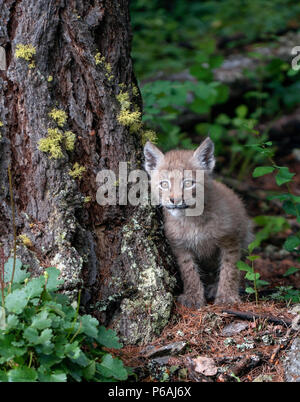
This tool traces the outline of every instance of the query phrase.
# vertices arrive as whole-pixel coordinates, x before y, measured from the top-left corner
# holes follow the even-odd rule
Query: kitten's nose
[[[180,198],[176,198],[170,197],[170,203],[175,205],[179,205],[182,204],[182,199]]]

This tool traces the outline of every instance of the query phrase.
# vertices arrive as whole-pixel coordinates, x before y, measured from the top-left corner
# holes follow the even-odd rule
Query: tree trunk
[[[131,169],[142,168],[141,129],[133,130],[117,121],[121,105],[116,97],[121,91],[129,94],[132,108],[141,107],[141,99],[135,83],[130,55],[130,24],[127,0],[0,0],[0,45],[5,51],[8,66],[0,74],[0,196],[1,200],[0,215],[1,240],[7,258],[11,252],[13,241],[12,213],[10,202],[7,169],[11,165],[15,203],[17,236],[27,235],[18,239],[17,255],[24,263],[29,264],[33,274],[38,274],[47,266],[56,266],[65,280],[64,291],[75,298],[79,289],[83,290],[82,301],[87,311],[92,313],[104,323],[116,329],[126,343],[147,342],[164,327],[170,316],[174,278],[170,273],[174,265],[163,236],[159,217],[153,207],[101,206],[96,202],[96,175],[102,169],[110,169],[118,173],[119,161],[127,161]],[[70,130],[77,136],[74,148],[61,141],[55,150],[63,154],[58,156],[41,149],[40,140],[49,138],[49,129],[66,137]],[[82,179],[71,177],[69,173],[76,162],[85,168]],[[57,114],[49,115],[53,109],[66,112],[67,120]]]

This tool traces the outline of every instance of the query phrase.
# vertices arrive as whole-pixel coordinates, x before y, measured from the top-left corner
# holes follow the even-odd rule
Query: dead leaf
[[[217,374],[218,367],[216,366],[214,361],[212,358],[204,357],[199,357],[194,359],[193,358],[194,367],[194,371],[195,371],[206,376],[213,376]]]
[[[230,325],[225,326],[223,330],[222,331],[222,335],[225,336],[231,336],[239,333],[247,328],[248,328],[248,323],[242,322],[236,322],[232,323],[228,324]]]

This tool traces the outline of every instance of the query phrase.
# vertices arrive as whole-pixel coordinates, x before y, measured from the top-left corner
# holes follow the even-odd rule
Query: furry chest
[[[200,229],[194,226],[190,226],[189,228],[182,228],[182,230],[166,230],[166,235],[170,242],[173,246],[185,249],[190,251],[194,254],[199,257],[203,256],[207,257],[212,255],[215,251],[217,247],[216,241],[210,235],[210,233],[203,228]]]

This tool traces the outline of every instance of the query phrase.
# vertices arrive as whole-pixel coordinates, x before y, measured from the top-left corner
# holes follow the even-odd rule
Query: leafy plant
[[[14,265],[13,259],[9,259],[2,270],[1,275],[2,302],[0,310],[0,381],[18,382],[23,381],[61,382],[70,381],[108,381],[127,380],[128,372],[119,358],[113,358],[111,354],[103,350],[103,347],[118,349],[122,347],[117,338],[115,332],[100,325],[96,319],[89,315],[79,315],[79,308],[80,296],[76,306],[70,302],[67,296],[59,293],[58,289],[62,283],[58,278],[60,271],[53,267],[46,269],[43,275],[31,279],[26,269],[18,258]],[[13,267],[15,276],[11,282]],[[12,286],[4,286],[10,282]]]
[[[268,148],[269,144],[266,143],[262,144],[258,144],[255,146],[258,152],[262,152],[267,155],[269,160],[270,164],[269,166],[261,166],[256,168],[253,173],[253,177],[259,177],[271,173],[275,173],[275,178],[277,186],[283,186],[284,184],[288,192],[276,194],[269,196],[269,199],[277,199],[283,202],[282,206],[285,212],[290,215],[294,215],[296,218],[298,223],[300,223],[300,197],[293,194],[291,190],[290,184],[292,181],[295,173],[290,172],[288,167],[278,166],[273,159],[273,158],[268,152]],[[299,253],[300,239],[300,231],[296,232],[298,233],[292,235],[287,238],[283,246],[286,250],[291,252],[293,251]]]
[[[277,291],[272,294],[271,298],[276,300],[290,302],[295,303],[299,303],[300,301],[300,294],[299,290],[295,289],[294,290],[292,286],[279,286],[278,288],[277,286]]]
[[[245,290],[247,293],[255,295],[255,299],[257,305],[259,300],[258,293],[258,289],[263,286],[269,284],[267,281],[260,279],[260,275],[259,273],[255,271],[254,262],[256,260],[260,258],[260,256],[252,254],[253,250],[254,250],[255,246],[252,242],[248,247],[248,254],[247,258],[250,262],[251,265],[248,264],[242,261],[238,261],[237,266],[237,268],[241,271],[245,271],[246,273],[244,278],[253,283],[253,286],[248,286]]]
[[[285,213],[296,217],[297,222],[300,223],[300,197],[293,194],[290,185],[295,175],[295,173],[290,172],[289,168],[284,166],[278,166],[273,159],[274,153],[271,148],[272,144],[271,142],[261,142],[254,145],[255,150],[265,156],[269,162],[269,166],[260,166],[256,167],[253,173],[254,178],[260,177],[269,174],[275,174],[275,179],[276,183],[279,187],[284,186],[286,187],[286,191],[269,196],[268,199],[276,199],[282,202],[282,207]],[[255,247],[259,246],[263,240],[267,238],[270,232],[278,232],[289,227],[285,219],[281,217],[257,217],[256,219],[257,223],[265,227],[257,234],[256,239],[250,246]],[[284,249],[290,252],[293,252],[299,255],[300,253],[300,230],[287,238],[283,245]],[[274,297],[284,300],[299,300],[300,294],[300,290],[294,290],[289,287],[279,287],[277,292]],[[298,271],[297,267],[290,267],[285,274],[286,277]]]
[[[277,199],[283,202],[282,207],[287,214],[296,216],[298,222],[300,223],[300,198],[292,194],[290,184],[295,174],[289,171],[288,167],[282,166],[278,166],[273,159],[274,155],[274,150],[270,141],[265,142],[261,137],[259,143],[247,145],[251,147],[269,161],[269,166],[259,166],[254,169],[253,176],[255,178],[263,176],[267,174],[275,173],[275,179],[278,186],[286,186],[288,192],[284,193],[274,194],[268,197],[270,199]],[[271,234],[278,233],[290,227],[287,221],[284,217],[272,216],[257,216],[254,220],[256,224],[263,227],[256,235],[254,240],[248,247],[249,254],[247,258],[251,262],[251,266],[241,261],[237,264],[238,269],[246,272],[245,278],[253,282],[253,287],[247,288],[246,292],[255,294],[256,304],[258,301],[258,294],[257,289],[261,286],[267,284],[266,280],[261,282],[259,273],[256,273],[254,269],[254,261],[260,256],[253,256],[252,253],[255,248],[260,246],[263,241],[269,238]],[[300,239],[300,232],[289,236],[285,241],[283,246],[287,251],[299,253]],[[300,297],[300,291],[281,287],[276,294],[276,298],[295,300]],[[290,267],[284,275],[288,276],[298,271],[297,267]],[[256,135],[260,134],[253,130]],[[285,291],[285,296],[282,295]]]

